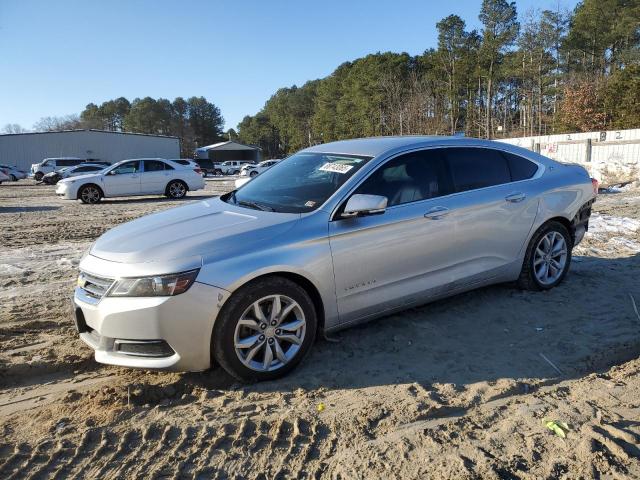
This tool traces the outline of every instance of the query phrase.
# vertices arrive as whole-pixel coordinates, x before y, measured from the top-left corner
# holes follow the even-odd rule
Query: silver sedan
[[[82,339],[93,348],[98,362],[141,368],[197,371],[209,369],[215,362],[241,381],[274,379],[290,371],[304,358],[319,335],[444,297],[497,282],[514,282],[521,288],[544,291],[561,283],[570,266],[572,249],[586,232],[597,189],[584,168],[560,163],[512,145],[479,140],[442,137],[388,137],[342,141],[311,147],[287,158],[232,193],[147,216],[119,226],[101,236],[82,260],[75,296],[75,320]]]

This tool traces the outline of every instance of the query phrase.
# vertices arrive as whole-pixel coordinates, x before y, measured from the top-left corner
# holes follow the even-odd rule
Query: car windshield
[[[237,190],[221,198],[226,202],[250,208],[289,213],[304,213],[314,210],[321,205],[358,170],[372,157],[324,153],[301,152],[293,155],[273,166]]]

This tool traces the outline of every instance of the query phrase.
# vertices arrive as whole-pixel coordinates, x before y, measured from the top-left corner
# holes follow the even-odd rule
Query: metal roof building
[[[74,157],[105,161],[113,163],[124,159],[145,157],[180,158],[180,141],[177,137],[96,130],[90,130],[73,130],[50,132],[11,134],[0,135],[0,164],[14,165],[23,170],[28,171],[32,163],[40,163],[44,158],[59,157]]]
[[[225,141],[196,149],[196,159],[208,159],[216,162],[220,162],[236,160],[249,160],[257,162],[261,160],[262,151],[259,147],[232,141]]]

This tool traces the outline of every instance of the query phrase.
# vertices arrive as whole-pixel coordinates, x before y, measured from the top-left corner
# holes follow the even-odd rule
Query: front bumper
[[[228,297],[228,291],[196,281],[186,293],[170,297],[104,297],[97,302],[84,296],[82,289],[77,288],[74,297],[75,316],[80,319],[80,338],[95,350],[95,361],[107,364],[146,369],[158,369],[176,371],[202,371],[211,367],[211,337],[214,322],[223,303]]]
[[[59,196],[65,199],[77,199],[77,196],[75,190],[72,186],[73,185],[68,183],[62,182],[58,182],[56,188],[55,193]]]

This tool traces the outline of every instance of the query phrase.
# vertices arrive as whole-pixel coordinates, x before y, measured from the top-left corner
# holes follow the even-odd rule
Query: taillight
[[[194,170],[196,173],[201,175],[202,174],[202,170],[199,168],[194,168]]]
[[[595,178],[591,178],[591,181],[593,189],[594,194],[597,195],[599,190],[599,183]]]

